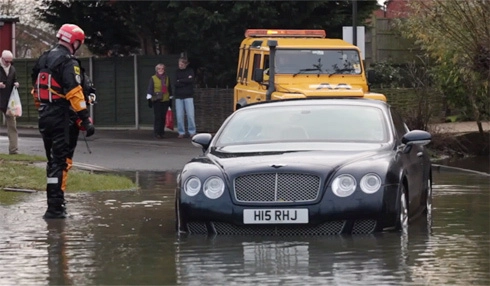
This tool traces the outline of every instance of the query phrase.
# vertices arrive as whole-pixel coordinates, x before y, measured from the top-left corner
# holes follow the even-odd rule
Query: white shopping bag
[[[19,94],[17,89],[15,86],[12,91],[9,99],[7,108],[6,115],[17,117],[23,116],[22,115],[22,107]]]

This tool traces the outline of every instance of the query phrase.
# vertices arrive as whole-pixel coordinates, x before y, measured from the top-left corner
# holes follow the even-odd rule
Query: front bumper
[[[229,196],[223,196],[216,200],[211,200],[204,197],[188,197],[184,195],[180,197],[178,209],[179,231],[183,233],[196,234],[241,235],[326,235],[350,233],[355,234],[362,234],[371,233],[382,230],[394,223],[397,185],[386,186],[375,194],[367,194],[358,192],[347,198],[340,198],[328,192],[321,198],[314,202],[308,203],[281,203],[253,204],[237,203]],[[299,208],[308,210],[308,223],[302,224],[244,224],[244,209],[290,209]]]

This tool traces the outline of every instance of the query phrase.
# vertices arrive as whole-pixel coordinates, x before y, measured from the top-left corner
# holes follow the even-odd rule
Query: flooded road
[[[126,173],[141,185],[140,191],[116,192],[103,192],[87,194],[67,194],[69,219],[46,222],[41,218],[45,210],[45,193],[21,194],[21,202],[10,205],[0,205],[0,285],[207,285],[461,285],[490,285],[490,177],[477,174],[443,169],[434,172],[434,191],[432,225],[428,225],[425,219],[421,218],[411,224],[408,235],[393,233],[359,236],[301,237],[213,237],[197,236],[180,238],[176,236],[174,222],[174,203],[175,173],[155,172]]]

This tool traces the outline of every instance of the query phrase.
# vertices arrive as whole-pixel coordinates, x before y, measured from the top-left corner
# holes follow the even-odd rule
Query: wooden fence
[[[412,62],[420,51],[413,41],[404,39],[395,28],[395,19],[379,18],[372,17],[371,26],[366,30],[365,41],[366,52],[365,59],[365,64],[368,68],[372,63],[386,62],[390,62],[399,64]]]
[[[132,129],[151,128],[153,124],[153,111],[148,107],[146,99],[146,90],[151,76],[155,72],[154,68],[157,63],[165,63],[171,80],[177,67],[178,55],[162,56],[142,56],[111,58],[82,58],[82,65],[92,77],[97,90],[97,104],[91,108],[91,113],[96,125],[102,127],[124,129]],[[233,88],[195,88],[195,119],[198,132],[215,132],[233,111]],[[31,59],[19,59],[14,62],[20,84],[20,93],[23,106],[23,116],[18,119],[18,125],[36,126],[38,114],[30,94],[31,85],[30,80],[30,74],[35,61]],[[376,91],[386,94],[389,103],[402,109],[409,110],[417,107],[420,99],[412,89],[382,89]],[[435,97],[430,99],[437,110],[441,100]]]

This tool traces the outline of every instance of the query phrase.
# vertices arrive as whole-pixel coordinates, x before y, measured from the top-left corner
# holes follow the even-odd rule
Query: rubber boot
[[[43,217],[45,219],[61,219],[66,218],[67,215],[66,210],[64,197],[64,193],[61,189],[60,184],[56,183],[48,184],[46,189],[47,195],[47,201],[48,207]]]
[[[56,199],[48,199],[48,207],[43,217],[45,219],[63,219],[67,217],[65,203],[64,199],[54,198]]]

